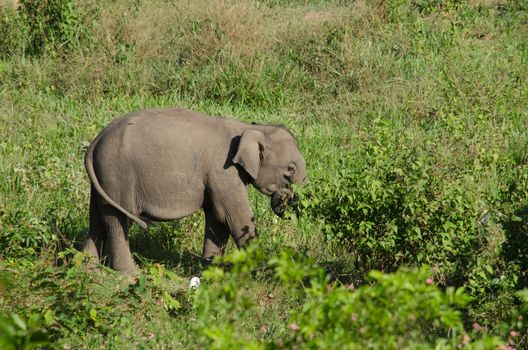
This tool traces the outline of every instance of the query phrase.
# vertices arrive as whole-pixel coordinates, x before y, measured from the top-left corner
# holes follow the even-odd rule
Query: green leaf
[[[40,314],[36,313],[35,313],[31,315],[27,323],[28,330],[29,329],[34,329],[40,327],[41,323],[41,318]]]
[[[53,310],[49,309],[44,313],[44,320],[46,325],[52,325],[55,321],[55,314]]]
[[[181,303],[177,300],[173,298],[170,294],[164,291],[162,294],[162,298],[164,305],[164,307],[168,310],[177,310],[181,307]]]
[[[21,329],[25,331],[27,331],[27,327],[25,322],[16,314],[12,313],[14,314],[11,314],[11,318],[15,324],[17,326]]]

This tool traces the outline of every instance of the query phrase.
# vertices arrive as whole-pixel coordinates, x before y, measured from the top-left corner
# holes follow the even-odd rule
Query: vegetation
[[[0,345],[1,349],[66,348],[150,348],[349,349],[522,349],[528,345],[528,115],[528,44],[528,4],[519,0],[401,0],[299,1],[295,0],[162,2],[141,0],[91,1],[63,0],[0,0]],[[99,274],[82,270],[83,254],[78,252],[87,230],[89,185],[82,162],[87,145],[109,121],[126,112],[157,106],[178,106],[243,120],[285,124],[294,132],[307,161],[310,183],[301,189],[301,214],[281,221],[269,209],[269,198],[249,191],[262,239],[248,250],[238,251],[230,245],[228,257],[202,273],[200,264],[203,218],[200,212],[178,222],[159,224],[146,232],[134,227],[130,240],[142,272],[135,279],[120,276],[102,265]],[[202,275],[202,284],[196,291],[188,288],[191,276]]]

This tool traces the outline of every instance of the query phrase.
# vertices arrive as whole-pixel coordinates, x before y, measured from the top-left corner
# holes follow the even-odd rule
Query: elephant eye
[[[288,172],[291,172],[289,173],[294,174],[296,172],[296,168],[294,164],[290,164],[287,168]]]

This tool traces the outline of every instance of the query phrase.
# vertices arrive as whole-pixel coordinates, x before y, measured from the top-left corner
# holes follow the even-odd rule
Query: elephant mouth
[[[297,211],[298,207],[299,200],[299,196],[288,189],[281,189],[272,193],[271,198],[271,207],[274,213],[278,216],[282,218],[287,210],[291,208]]]

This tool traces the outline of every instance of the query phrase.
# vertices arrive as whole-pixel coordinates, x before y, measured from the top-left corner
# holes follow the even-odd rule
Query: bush
[[[440,349],[456,349],[461,347],[494,349],[500,342],[498,338],[485,337],[481,339],[478,334],[476,341],[464,330],[460,308],[465,306],[470,299],[462,289],[449,288],[443,292],[435,286],[428,270],[401,270],[393,274],[386,274],[376,271],[370,272],[368,276],[369,284],[354,289],[353,285],[345,286],[327,286],[323,284],[315,284],[307,291],[310,296],[301,311],[292,314],[289,327],[292,331],[286,336],[285,342],[289,348],[318,349],[340,348],[347,349]]]
[[[436,286],[428,269],[401,270],[393,274],[384,274],[378,271],[369,272],[368,283],[359,287],[330,282],[321,269],[309,261],[295,257],[291,252],[283,251],[277,256],[268,259],[264,254],[252,248],[246,251],[240,251],[222,261],[233,264],[229,273],[214,266],[204,273],[204,281],[195,298],[199,328],[206,339],[203,345],[217,349],[248,348],[257,349],[339,349],[457,349],[461,347],[480,349],[494,349],[502,343],[501,339],[465,331],[460,310],[469,302],[470,298],[462,289],[449,288],[443,292]],[[271,270],[273,274],[267,274],[267,278],[273,278],[287,287],[291,295],[296,295],[301,307],[292,309],[288,318],[279,331],[270,340],[260,341],[247,334],[247,328],[259,327],[258,319],[266,323],[256,311],[257,299],[250,289],[254,280],[263,278],[263,271]]]
[[[464,124],[471,119],[460,116],[440,114],[435,122],[442,125],[441,130],[424,128],[417,132],[416,126],[407,127],[386,119],[378,119],[351,151],[334,155],[337,166],[322,172],[307,191],[304,211],[310,220],[321,223],[321,229],[328,239],[342,244],[356,258],[356,267],[365,273],[372,269],[394,271],[403,266],[418,266],[426,264],[432,267],[435,279],[443,285],[465,286],[475,299],[470,315],[484,324],[491,324],[504,317],[515,302],[514,290],[525,286],[527,260],[523,251],[525,240],[520,238],[526,231],[526,188],[526,165],[519,164],[514,155],[499,151],[498,140],[489,140],[485,131],[490,123],[484,119],[473,123],[474,133],[471,139],[464,136]]]
[[[21,0],[16,10],[6,5],[0,7],[0,51],[4,58],[22,53],[29,55],[38,56],[44,53],[70,49],[78,45],[83,35],[87,34],[83,23],[83,19],[74,0]]]
[[[4,316],[0,314],[0,347],[5,350],[21,350],[32,349],[50,345],[49,337],[43,328],[43,320],[40,314],[34,313],[26,320],[22,318],[16,313],[13,313],[8,316]]]
[[[374,269],[393,270],[403,264],[418,264],[425,263],[441,267],[443,276],[452,278],[458,269],[468,267],[469,251],[474,251],[483,239],[479,225],[482,214],[483,204],[479,202],[479,193],[472,186],[469,174],[457,173],[451,169],[441,168],[432,142],[401,130],[392,130],[389,124],[380,120],[372,131],[372,137],[368,139],[353,153],[340,158],[336,175],[331,178],[317,179],[321,182],[313,187],[318,189],[306,203],[309,214],[323,221],[323,230],[328,238],[345,242],[357,258],[359,266],[366,270]]]
[[[4,5],[5,6],[0,5],[0,58],[5,59],[23,51],[23,48],[26,42],[28,34],[25,23],[13,7]]]
[[[172,272],[157,264],[149,265],[146,271],[133,280],[124,279],[111,270],[101,266],[97,274],[85,269],[86,255],[71,248],[52,257],[59,266],[52,267],[39,264],[13,259],[0,261],[0,297],[4,299],[18,300],[16,304],[9,307],[0,303],[0,349],[29,349],[54,343],[68,347],[69,337],[75,337],[75,344],[85,344],[88,338],[94,334],[107,336],[115,344],[139,345],[152,331],[152,327],[136,326],[131,318],[137,312],[141,314],[141,318],[151,319],[155,317],[164,325],[174,317],[185,316],[190,309],[190,299],[186,289],[186,282]],[[96,340],[104,343],[104,338]]]

